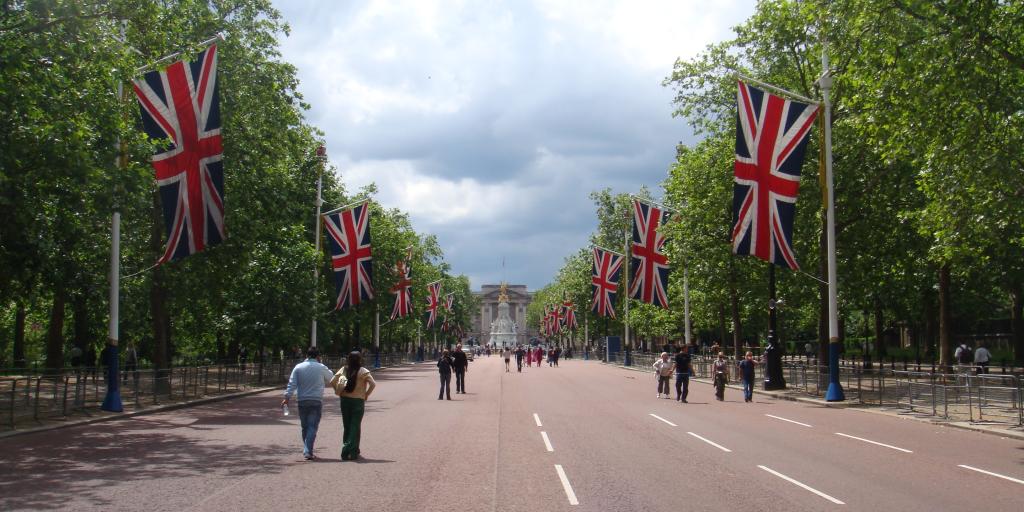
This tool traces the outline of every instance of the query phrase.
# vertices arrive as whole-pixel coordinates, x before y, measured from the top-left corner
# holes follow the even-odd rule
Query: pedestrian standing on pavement
[[[317,433],[322,414],[322,398],[325,385],[332,381],[333,372],[321,363],[319,351],[316,347],[310,347],[307,351],[307,356],[306,360],[296,365],[291,373],[281,406],[286,407],[293,393],[297,394],[299,416],[304,458],[309,461],[315,459],[314,446]]]
[[[747,351],[743,360],[738,363],[739,370],[743,386],[744,398],[744,402],[752,402],[752,392],[754,384],[754,370],[756,363],[753,359],[753,354],[751,351]]]
[[[375,388],[376,384],[369,370],[361,366],[362,356],[357,350],[348,354],[346,365],[336,373],[332,382],[339,397],[342,416],[343,430],[343,443],[341,453],[341,460],[357,460],[360,456],[360,436],[361,422],[365,409],[365,404]]]
[[[468,370],[468,360],[466,355],[462,348],[462,344],[458,343],[452,356],[453,362],[453,368],[455,373],[457,393],[465,394],[465,375]]]
[[[659,359],[653,364],[656,374],[658,385],[658,391],[656,397],[660,399],[664,392],[664,398],[670,398],[670,381],[673,370],[674,362],[670,360],[668,352],[662,352]]]
[[[510,373],[510,365],[511,351],[507,346],[502,349],[502,356],[504,359],[506,369],[506,373]]]
[[[439,371],[441,387],[439,393],[438,400],[442,400],[445,394],[447,394],[447,400],[451,400],[450,391],[450,387],[453,365],[453,361],[448,351],[449,350],[444,350],[437,363],[437,366]]]
[[[716,390],[716,399],[720,401],[724,401],[724,393],[725,387],[728,381],[728,368],[724,353],[719,351],[718,357],[713,364],[714,385]]]
[[[988,369],[991,358],[991,354],[984,344],[981,344],[974,353],[974,364],[979,367],[978,374],[985,374],[989,373]]]
[[[525,356],[525,352],[521,345],[516,345],[515,356],[517,364],[517,372],[522,372],[523,364],[523,360]]]
[[[674,361],[675,382],[676,400],[682,403],[687,403],[688,389],[689,379],[692,374],[692,359],[688,349],[690,348],[683,344],[679,349]]]
[[[558,367],[559,363],[559,359],[561,358],[562,351],[561,347],[557,347],[555,348],[554,357],[554,367]]]
[[[958,364],[963,365],[971,365],[973,360],[971,348],[967,344],[966,342],[962,342],[955,351],[954,357]]]

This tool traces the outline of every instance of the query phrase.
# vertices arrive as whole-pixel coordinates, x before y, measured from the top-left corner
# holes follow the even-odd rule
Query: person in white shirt
[[[322,397],[325,386],[332,380],[334,373],[320,362],[319,350],[315,347],[310,347],[307,351],[307,359],[295,366],[291,373],[281,406],[287,406],[293,392],[297,395],[301,432],[304,448],[304,458],[309,461],[316,458],[313,451],[318,428],[322,414]]]
[[[991,354],[987,348],[983,345],[980,345],[974,353],[974,364],[980,367],[979,373],[984,374],[988,374],[988,368],[991,358]]]
[[[659,359],[652,365],[655,370],[658,382],[658,389],[657,398],[662,398],[662,393],[664,393],[664,398],[670,398],[670,380],[673,372],[674,362],[670,360],[668,352],[662,352]]]

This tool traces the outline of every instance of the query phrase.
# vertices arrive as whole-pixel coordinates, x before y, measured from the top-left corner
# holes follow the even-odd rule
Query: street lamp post
[[[321,208],[323,203],[321,195],[322,191],[322,176],[326,161],[326,146],[320,145],[316,150],[316,157],[320,163],[317,181],[316,209],[315,228],[315,255],[313,293],[313,306],[310,344],[313,348],[317,346],[317,327],[318,289],[320,258]]]

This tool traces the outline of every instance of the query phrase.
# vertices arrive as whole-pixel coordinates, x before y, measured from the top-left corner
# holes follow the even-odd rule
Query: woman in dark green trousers
[[[341,460],[357,460],[360,456],[360,429],[365,403],[375,388],[376,384],[369,370],[361,366],[362,358],[358,351],[353,351],[348,355],[347,364],[336,373],[333,383],[337,394],[340,398],[340,403],[343,425],[343,443],[341,453]]]

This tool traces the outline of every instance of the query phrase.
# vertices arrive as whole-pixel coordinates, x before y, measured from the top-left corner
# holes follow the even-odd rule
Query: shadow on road
[[[282,462],[281,458],[294,453],[296,447],[271,444],[255,445],[223,438],[223,430],[196,426],[201,425],[263,425],[282,422],[272,414],[263,414],[262,397],[250,397],[191,410],[185,415],[148,416],[0,440],[0,451],[3,455],[0,465],[0,509],[60,509],[124,505],[125,497],[107,489],[109,484],[134,482],[144,485],[160,480],[171,481],[176,478],[203,477],[239,477],[256,472],[277,474],[295,463]],[[167,489],[173,493],[196,492],[188,489]]]

